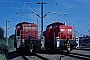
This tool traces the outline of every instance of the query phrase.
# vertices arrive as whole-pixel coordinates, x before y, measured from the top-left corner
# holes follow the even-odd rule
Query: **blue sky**
[[[24,2],[32,2],[31,4],[27,4],[29,7],[33,9],[36,13],[40,15],[41,14],[40,10],[41,12],[40,8],[40,4],[35,4],[38,2],[46,2],[48,3],[44,5],[44,14],[48,13],[46,12],[52,12],[48,14],[44,19],[44,30],[45,30],[47,25],[53,22],[57,22],[55,21],[62,22],[66,22],[67,25],[69,25],[73,26],[73,24],[75,29],[78,33],[79,31],[80,36],[81,34],[84,35],[90,35],[90,32],[87,31],[90,30],[90,14],[89,16],[90,12],[90,0],[0,0],[0,27],[1,25],[4,29],[5,31],[5,26],[6,20],[8,20],[11,22],[8,22],[8,28],[10,27],[14,27],[8,30],[8,36],[11,36],[9,35],[14,34],[15,26],[17,23],[25,21],[30,22],[37,23],[37,16],[35,14],[31,13],[24,13],[23,15],[21,14],[16,14],[16,12],[33,12],[30,9],[26,8],[24,4],[21,3]],[[38,18],[39,32],[41,29],[40,23],[41,25],[40,21],[41,22],[40,18]],[[64,15],[65,13],[67,15]],[[63,12],[64,14],[62,14]],[[56,13],[58,14],[55,14]]]

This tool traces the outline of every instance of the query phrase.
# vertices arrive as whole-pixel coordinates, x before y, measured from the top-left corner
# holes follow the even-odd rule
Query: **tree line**
[[[14,44],[14,40],[15,34],[12,34],[10,37],[9,35],[8,42],[8,47],[6,44],[6,39],[5,38],[7,37],[4,37],[4,32],[5,32],[3,28],[0,26],[0,60],[7,60],[7,58],[6,57],[9,50],[9,49],[13,48]]]
[[[0,39],[5,39],[4,34],[4,30],[0,25]],[[9,36],[9,38],[14,39],[15,34],[11,34],[13,35]]]

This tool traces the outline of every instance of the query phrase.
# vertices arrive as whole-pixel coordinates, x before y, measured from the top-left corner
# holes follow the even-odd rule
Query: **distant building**
[[[90,40],[90,36],[82,36],[84,37],[79,37],[79,40]]]
[[[90,36],[82,36],[84,37],[79,37],[79,42],[80,46],[90,46]]]

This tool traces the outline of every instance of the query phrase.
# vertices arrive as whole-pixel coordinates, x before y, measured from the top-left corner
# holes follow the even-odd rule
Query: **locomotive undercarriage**
[[[37,48],[38,40],[26,40],[23,42],[20,41],[14,42],[14,47],[16,47],[16,50],[23,50],[24,52],[27,51],[32,52],[30,53],[36,52]]]
[[[69,40],[68,43],[67,42],[66,44],[67,40],[52,40],[45,42],[45,49],[47,50],[51,49],[49,50],[59,50],[60,51],[67,50],[67,52],[71,51],[75,45],[73,44],[75,44],[73,40]]]

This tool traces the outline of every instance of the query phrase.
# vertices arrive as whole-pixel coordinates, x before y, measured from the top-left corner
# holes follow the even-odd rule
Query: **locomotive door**
[[[16,28],[16,32],[15,30],[16,34],[15,32],[16,37],[15,42],[16,44],[15,45],[16,49],[20,47],[21,41],[20,33],[20,29]]]

